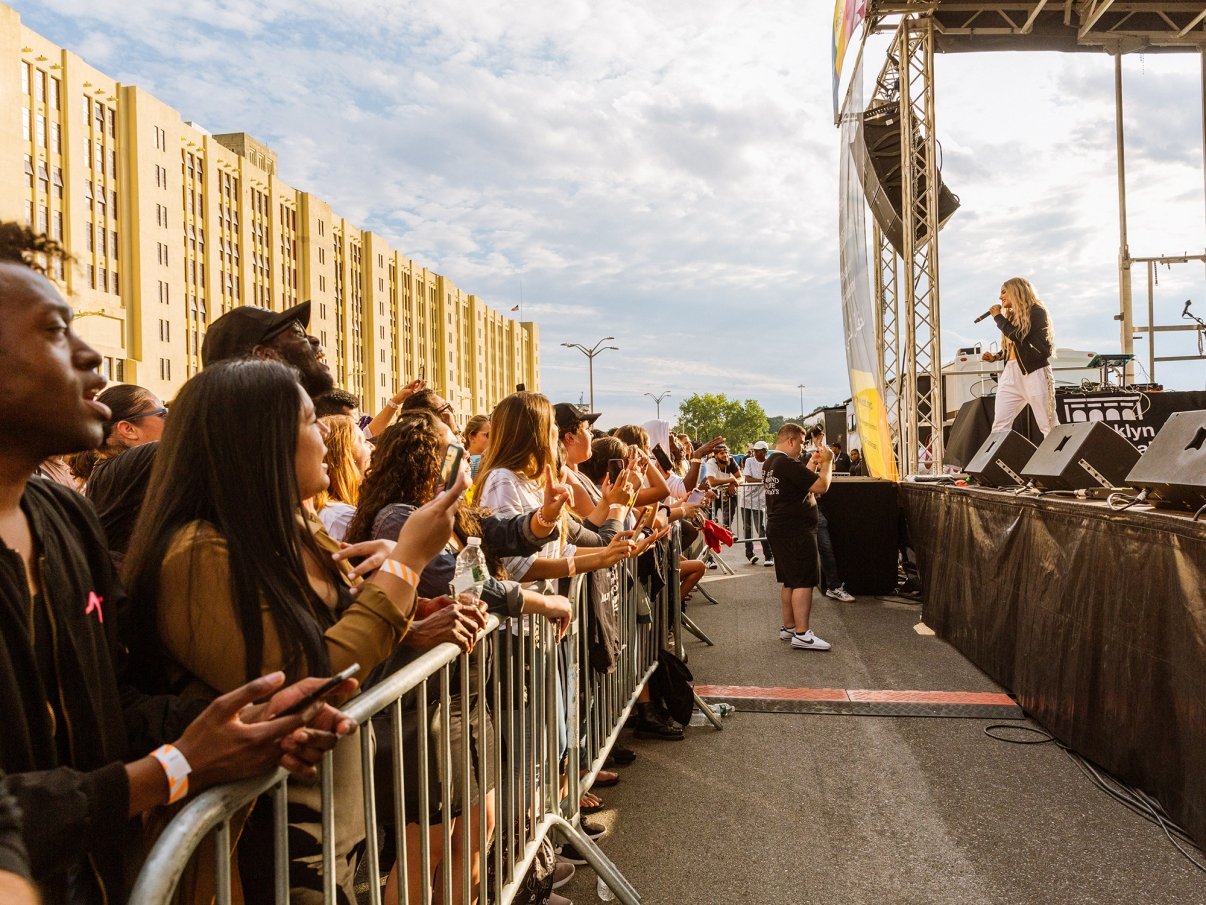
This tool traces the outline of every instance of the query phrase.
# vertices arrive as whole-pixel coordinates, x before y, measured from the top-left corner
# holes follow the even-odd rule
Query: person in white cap
[[[753,444],[750,455],[746,457],[742,465],[744,483],[739,490],[742,519],[746,529],[745,533],[747,538],[761,537],[762,557],[766,566],[773,567],[774,563],[772,551],[768,541],[765,537],[765,497],[763,483],[763,465],[767,458],[768,442],[760,440]],[[752,539],[745,542],[745,554],[748,562],[755,566],[759,561],[755,553]]]

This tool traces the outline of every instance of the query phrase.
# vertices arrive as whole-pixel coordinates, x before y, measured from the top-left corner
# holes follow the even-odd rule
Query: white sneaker
[[[831,644],[816,636],[815,636],[811,629],[803,634],[795,633],[792,638],[791,645],[792,649],[827,651],[831,649]]]
[[[759,561],[759,557],[755,555],[747,558],[750,565],[756,565]]]
[[[764,567],[773,568],[775,564],[773,558],[768,558],[763,563]]]
[[[779,633],[779,638],[782,640],[791,640],[794,635],[794,630],[786,627],[781,626]]]
[[[556,864],[553,874],[553,889],[560,889],[571,881],[576,871],[575,865],[559,858]]]
[[[839,585],[838,587],[824,591],[825,596],[844,602],[853,602],[856,598],[845,590],[844,585]]]

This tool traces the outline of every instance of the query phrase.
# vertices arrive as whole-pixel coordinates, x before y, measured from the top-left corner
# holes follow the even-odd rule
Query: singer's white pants
[[[1038,427],[1045,437],[1056,423],[1055,414],[1054,379],[1049,366],[1024,375],[1015,359],[1007,362],[998,382],[995,400],[995,415],[992,432],[1009,429],[1017,415],[1029,404],[1032,408]]]

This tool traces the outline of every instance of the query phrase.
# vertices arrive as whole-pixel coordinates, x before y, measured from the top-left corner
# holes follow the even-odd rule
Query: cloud
[[[837,276],[837,138],[829,107],[830,5],[767,0],[752,8],[719,0],[564,0],[503,5],[457,0],[366,0],[362,2],[263,0],[23,0],[14,4],[28,24],[127,83],[138,84],[213,131],[249,131],[278,151],[282,179],[328,200],[335,210],[504,312],[524,298],[524,315],[540,322],[545,386],[552,397],[576,399],[588,384],[581,354],[558,346],[614,334],[621,349],[596,360],[596,402],[626,419],[647,416],[641,394],[671,388],[676,400],[699,390],[759,399],[770,413],[797,412],[803,382],[807,408],[848,397]],[[945,178],[964,203],[942,234],[942,320],[947,351],[995,333],[970,324],[1007,275],[1028,274],[1053,305],[1062,343],[1116,343],[1117,248],[1112,65],[1105,55],[960,54],[938,59],[938,127]],[[1200,112],[1183,99],[1197,96],[1197,58],[1155,55],[1126,61],[1133,248],[1180,251],[1202,247]]]

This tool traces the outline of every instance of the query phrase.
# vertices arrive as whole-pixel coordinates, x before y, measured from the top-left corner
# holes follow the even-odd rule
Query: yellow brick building
[[[208,324],[237,305],[254,305],[279,310],[312,299],[311,333],[321,340],[338,385],[360,396],[365,409],[375,411],[406,381],[421,374],[465,415],[488,411],[520,383],[539,389],[538,326],[505,316],[390,246],[379,236],[347,222],[316,196],[289,186],[278,176],[276,154],[246,133],[211,134],[137,86],[122,85],[23,25],[17,12],[0,4],[0,219],[23,222],[62,241],[76,261],[57,276],[77,312],[77,330],[103,354],[109,379],[144,385],[167,400],[200,366],[199,350]]]

